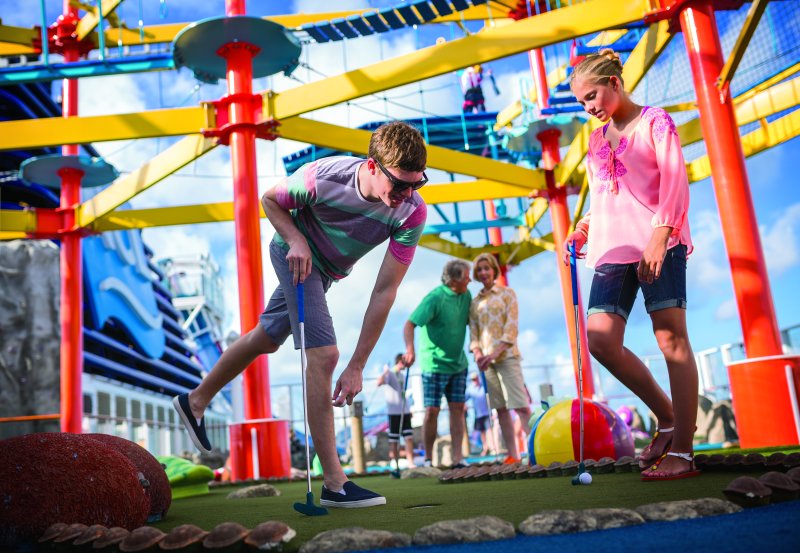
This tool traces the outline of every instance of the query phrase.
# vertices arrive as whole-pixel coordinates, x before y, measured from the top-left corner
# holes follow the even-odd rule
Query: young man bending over
[[[280,282],[256,326],[231,345],[196,389],[175,398],[173,402],[195,445],[202,451],[211,451],[202,416],[213,397],[259,355],[274,353],[292,333],[295,349],[299,349],[296,285],[304,282],[305,306],[305,342],[307,350],[308,421],[313,442],[323,468],[324,478],[320,504],[327,507],[364,507],[385,504],[385,498],[347,480],[336,452],[332,406],[350,405],[362,388],[362,371],[382,331],[399,286],[411,262],[426,219],[426,205],[416,191],[426,183],[426,147],[420,132],[403,122],[393,122],[379,127],[371,136],[368,160],[352,157],[329,157],[307,164],[263,194],[261,205],[277,232],[270,246],[270,259]],[[340,357],[325,295],[332,283],[347,276],[358,259],[388,239],[389,245],[376,279],[353,356],[338,379],[331,399],[332,375]]]

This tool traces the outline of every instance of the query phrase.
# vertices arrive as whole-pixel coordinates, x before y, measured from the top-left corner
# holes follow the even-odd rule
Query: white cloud
[[[786,208],[771,225],[764,225],[760,226],[762,245],[767,265],[770,272],[779,275],[798,264],[800,257],[798,237],[800,230],[800,203],[795,203]]]
[[[714,314],[715,319],[720,320],[727,320],[734,319],[738,317],[738,311],[735,299],[731,298],[720,303],[716,310]]]
[[[694,250],[689,259],[688,265],[687,276],[690,282],[689,287],[695,289],[694,284],[705,291],[717,291],[726,283],[730,283],[729,265],[726,257],[720,222],[718,214],[710,210],[705,210],[691,214],[691,227]]]

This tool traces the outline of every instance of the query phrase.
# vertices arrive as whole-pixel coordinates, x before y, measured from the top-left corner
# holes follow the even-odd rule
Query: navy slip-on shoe
[[[200,419],[199,423],[192,413],[189,404],[188,393],[173,397],[173,404],[194,445],[202,452],[206,453],[210,453],[212,449],[205,430],[204,417]]]
[[[355,483],[349,481],[345,483],[341,492],[335,492],[328,490],[323,484],[320,503],[323,507],[345,508],[360,508],[380,505],[384,505],[386,501],[385,497],[356,485]]]

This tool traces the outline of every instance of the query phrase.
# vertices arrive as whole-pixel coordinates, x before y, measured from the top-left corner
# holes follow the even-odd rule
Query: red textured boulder
[[[131,530],[146,523],[149,509],[149,501],[137,476],[138,468],[118,451],[100,442],[81,435],[62,433],[38,433],[11,438],[0,442],[0,547],[36,541],[50,525],[58,522],[81,523],[86,525],[101,524],[108,527],[120,526]]]
[[[149,484],[145,489],[145,493],[149,497],[150,503],[148,522],[153,522],[164,519],[171,504],[172,496],[169,480],[163,467],[156,458],[145,449],[133,442],[120,437],[104,434],[86,434],[89,438],[97,440],[115,449],[127,457],[138,469],[142,473]]]

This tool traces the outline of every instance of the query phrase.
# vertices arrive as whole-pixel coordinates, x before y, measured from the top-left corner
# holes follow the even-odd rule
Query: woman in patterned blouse
[[[497,410],[501,432],[508,451],[507,463],[517,462],[520,458],[511,410],[516,411],[525,433],[529,433],[528,421],[530,417],[529,397],[525,387],[520,361],[521,357],[517,344],[518,328],[518,304],[514,291],[495,282],[500,274],[499,264],[493,255],[486,253],[478,255],[473,262],[473,278],[484,286],[473,300],[470,307],[470,347],[479,369],[485,373],[491,408]]]

